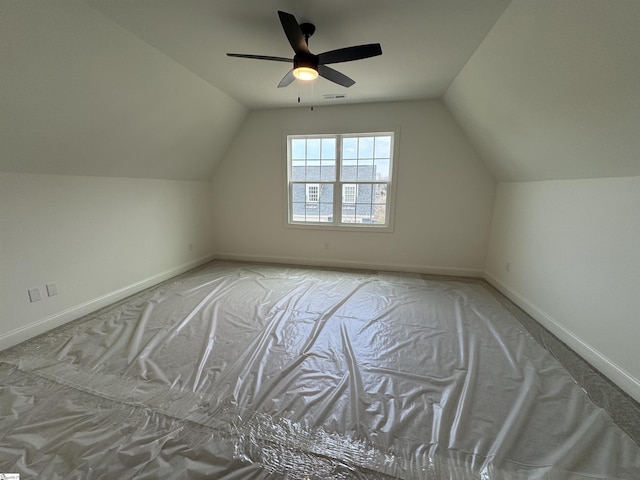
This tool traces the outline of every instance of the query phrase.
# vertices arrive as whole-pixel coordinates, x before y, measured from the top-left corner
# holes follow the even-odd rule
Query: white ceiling
[[[246,115],[246,107],[119,26],[81,0],[32,0],[0,1],[0,171],[30,173],[190,180],[208,179]]]
[[[640,0],[433,0],[264,0],[0,0],[0,171],[188,180],[209,179],[250,109],[295,106],[300,93],[303,104],[317,105],[436,98],[441,97],[497,180],[516,181],[640,175]],[[285,63],[229,58],[227,52],[290,56],[292,52],[276,16],[278,9],[293,13],[299,22],[312,21],[318,29],[309,42],[313,53],[377,41],[382,44],[383,56],[333,66],[358,82],[348,90],[320,78],[310,85],[275,87],[290,67]],[[323,100],[323,94],[347,94],[346,100]]]
[[[258,108],[296,105],[299,91],[304,103],[326,104],[323,94],[347,94],[346,102],[361,102],[435,98],[441,97],[507,6],[510,0],[333,0],[314,1],[308,0],[252,1],[244,0],[86,0],[90,5],[133,34],[247,107]],[[298,86],[296,81],[287,88],[278,89],[277,84],[290,68],[286,63],[232,58],[226,56],[226,52],[268,55],[292,58],[292,50],[284,34],[276,10],[283,10],[295,15],[299,23],[310,22],[316,25],[316,32],[309,41],[311,52],[318,53],[343,47],[369,43],[381,43],[383,56],[332,66],[357,81],[351,88],[345,88],[321,78],[309,85]]]
[[[625,176],[640,176],[640,0],[514,0],[456,79],[444,97],[446,104],[496,178],[502,181],[527,181]]]

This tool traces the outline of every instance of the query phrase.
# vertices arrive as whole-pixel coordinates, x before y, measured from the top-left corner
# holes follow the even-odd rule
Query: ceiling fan
[[[296,78],[303,80],[313,80],[319,76],[345,87],[349,87],[355,84],[354,80],[332,68],[328,67],[327,64],[339,63],[368,58],[383,54],[379,43],[359,45],[329,51],[316,55],[309,52],[308,41],[315,31],[315,26],[310,23],[298,24],[294,15],[281,11],[277,11],[285,34],[295,53],[293,59],[283,57],[230,53],[226,54],[231,57],[235,57],[255,59],[293,63],[293,67],[282,79],[278,85],[279,88],[288,86]]]

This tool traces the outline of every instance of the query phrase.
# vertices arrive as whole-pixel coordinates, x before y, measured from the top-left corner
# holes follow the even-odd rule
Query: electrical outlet
[[[324,242],[324,248],[325,250],[329,250],[330,248],[330,242]]]
[[[58,291],[57,284],[53,283],[49,283],[51,284],[46,284],[46,288],[48,296],[50,297],[54,296],[58,294]]]
[[[505,264],[505,270],[508,272],[510,272],[511,264],[510,260],[509,262],[508,260]]]
[[[189,251],[193,251],[193,244],[191,243],[189,243]]]
[[[41,300],[41,293],[39,288],[33,288],[28,290],[28,292],[29,298],[31,303]]]

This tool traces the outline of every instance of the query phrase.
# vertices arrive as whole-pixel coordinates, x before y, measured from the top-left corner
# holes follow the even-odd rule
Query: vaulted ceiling
[[[640,2],[633,0],[416,0],[293,1],[259,2],[244,0],[25,0],[0,2],[0,171],[177,179],[208,179],[250,109],[295,106],[300,95],[302,105],[442,98],[495,176],[501,180],[530,180],[629,175],[640,175],[640,93],[640,28]],[[349,90],[320,78],[311,85],[275,87],[290,67],[286,63],[228,58],[227,51],[289,57],[293,55],[277,18],[277,9],[293,13],[299,21],[313,22],[318,29],[308,43],[314,53],[364,43],[381,42],[383,56],[333,66],[357,81]],[[324,100],[324,94],[347,94],[345,100]]]
[[[504,181],[527,181],[640,175],[640,2],[636,0],[514,0],[445,94],[445,101],[487,165],[497,178]]]

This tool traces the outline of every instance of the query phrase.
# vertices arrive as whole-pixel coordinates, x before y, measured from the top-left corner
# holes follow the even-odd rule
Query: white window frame
[[[351,133],[284,133],[283,143],[287,161],[285,177],[286,182],[285,207],[285,226],[289,228],[379,232],[393,232],[398,160],[399,129],[384,129],[386,130]],[[373,136],[391,136],[389,181],[373,180],[340,180],[342,161],[342,139],[350,137],[370,137]],[[292,167],[291,140],[296,139],[309,139],[312,138],[336,138],[336,177],[334,181],[315,180],[311,181],[292,181]],[[349,185],[356,185],[356,203],[343,202],[347,205],[356,205],[358,192],[358,186],[360,184],[386,184],[387,188],[386,192],[385,215],[386,224],[364,223],[341,223],[344,186]],[[300,183],[310,185],[318,185],[318,201],[323,184],[333,185],[333,214],[330,221],[315,222],[311,221],[293,221],[293,186]],[[308,189],[305,190],[307,204],[317,202],[310,202]]]

